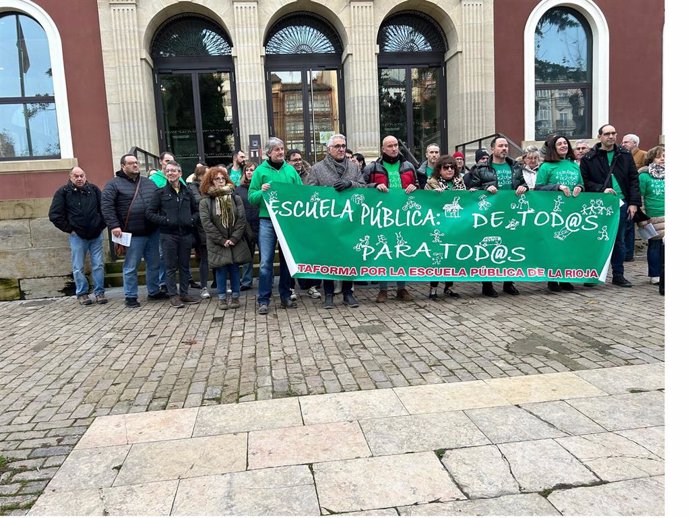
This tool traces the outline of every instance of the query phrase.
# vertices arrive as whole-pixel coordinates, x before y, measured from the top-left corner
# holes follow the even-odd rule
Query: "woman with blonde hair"
[[[215,268],[216,282],[218,287],[219,309],[223,310],[239,308],[240,286],[240,275],[239,266],[249,261],[251,257],[248,246],[244,238],[246,223],[244,206],[240,197],[235,193],[226,169],[217,166],[209,169],[203,178],[200,189],[202,197],[199,209],[201,221],[206,235],[209,267]],[[230,274],[232,301],[228,307],[226,289],[228,273]]]

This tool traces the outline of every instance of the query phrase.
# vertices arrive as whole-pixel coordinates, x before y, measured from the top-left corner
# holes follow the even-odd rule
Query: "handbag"
[[[126,231],[131,210],[134,201],[138,193],[141,182],[141,178],[138,178],[137,184],[134,195],[128,209],[126,216],[125,222],[123,227],[123,231]],[[114,248],[116,257],[124,257],[127,252],[127,247],[124,245],[116,242]]]

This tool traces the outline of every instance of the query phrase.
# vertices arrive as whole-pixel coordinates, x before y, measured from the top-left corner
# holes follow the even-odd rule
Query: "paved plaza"
[[[479,282],[456,285],[460,300],[428,300],[428,284],[412,284],[413,302],[390,301],[377,305],[375,287],[356,287],[361,307],[324,310],[319,301],[301,297],[299,310],[284,310],[272,305],[268,316],[256,315],[256,289],[242,293],[242,308],[223,312],[211,301],[177,310],[164,302],[145,302],[140,309],[125,309],[121,290],[110,290],[108,305],[81,307],[73,297],[0,303],[0,507],[2,514],[307,515],[354,513],[372,515],[610,514],[653,515],[664,514],[665,405],[664,300],[647,280],[644,257],[625,266],[634,288],[577,286],[575,293],[549,293],[544,283],[519,283],[520,296],[481,297]]]

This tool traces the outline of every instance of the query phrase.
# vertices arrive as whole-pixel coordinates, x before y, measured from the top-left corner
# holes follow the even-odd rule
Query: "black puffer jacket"
[[[470,184],[468,188],[474,187],[483,190],[485,190],[492,185],[498,188],[498,177],[493,165],[493,156],[489,156],[489,161],[485,164],[478,164],[471,174],[470,179]],[[512,189],[516,189],[521,186],[528,187],[524,179],[522,168],[518,162],[509,157],[506,157],[506,163],[510,166],[512,174]]]
[[[57,190],[53,198],[49,212],[49,219],[58,229],[69,234],[74,232],[83,239],[91,240],[99,236],[106,226],[101,214],[101,192],[98,187],[87,182],[82,189],[76,186],[69,180],[66,185]]]
[[[146,210],[146,217],[160,228],[162,234],[168,234],[181,235],[192,234],[199,220],[198,207],[193,195],[187,187],[180,182],[179,187],[179,192],[175,191],[171,184],[167,183],[155,192]]]
[[[102,192],[101,205],[102,214],[106,224],[111,230],[118,227],[123,231],[130,232],[135,236],[147,236],[154,232],[157,228],[155,224],[146,218],[146,209],[157,188],[155,184],[149,179],[138,175],[135,179],[131,179],[121,170],[116,172],[116,176],[106,184]],[[125,221],[131,203],[131,208],[127,228],[125,228]],[[135,199],[133,200],[138,181],[142,183]]]
[[[259,207],[255,205],[250,205],[248,198],[248,185],[242,185],[242,184],[236,187],[235,192],[242,200],[244,206],[246,219],[248,226],[251,229],[251,233],[247,232],[252,242],[256,242],[258,237],[259,227]]]
[[[606,149],[602,149],[601,143],[597,143],[580,161],[580,167],[586,192],[602,192],[607,188],[612,187],[611,174],[615,176],[626,202],[631,205],[642,206],[639,185],[639,175],[632,156],[627,149],[614,144],[612,161],[609,167]]]

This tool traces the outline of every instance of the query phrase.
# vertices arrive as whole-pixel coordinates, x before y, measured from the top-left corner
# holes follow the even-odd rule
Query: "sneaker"
[[[186,295],[182,295],[179,297],[182,302],[189,304],[199,304],[201,300],[197,297],[191,295],[185,294]]]
[[[96,294],[95,296],[95,300],[97,304],[106,304],[108,301],[104,294]]]
[[[353,294],[349,293],[343,295],[343,303],[347,306],[353,308],[359,307],[359,303],[357,299],[355,298]]]
[[[482,284],[482,295],[493,298],[497,298],[499,296],[498,294],[494,288],[492,283],[491,282],[487,282]]]
[[[229,306],[228,307],[227,299],[219,299],[218,302],[218,309],[223,310],[223,311],[227,310]]]
[[[298,300],[298,296],[295,289],[293,288],[294,289],[290,289],[290,294],[289,298],[291,301],[295,301]]]
[[[335,307],[334,304],[334,295],[329,293],[325,293],[325,299],[323,305],[324,309],[332,309]]]
[[[413,298],[409,292],[404,288],[401,288],[397,290],[396,298],[399,300],[406,301],[411,301],[414,299]]]
[[[133,308],[140,307],[140,303],[138,301],[136,297],[126,297],[125,300],[125,306]]]
[[[238,298],[232,298],[229,306],[231,309],[235,309],[240,308],[240,303]]]
[[[77,299],[80,305],[91,305],[93,302],[90,298],[88,294],[82,294],[77,297]]]
[[[650,283],[653,285],[659,285],[660,281],[660,277],[651,277],[650,279]]]
[[[281,307],[284,309],[292,308],[296,308],[298,306],[297,305],[294,300],[293,301],[291,297],[286,299],[281,299]]]
[[[247,291],[252,289],[252,286],[250,285],[241,285],[240,290],[241,291]]]
[[[436,288],[430,288],[428,298],[432,300],[436,300],[438,297]]]
[[[558,282],[552,282],[550,280],[547,284],[548,289],[553,292],[558,292],[562,291],[562,289]]]
[[[267,304],[261,304],[258,309],[258,314],[264,315],[268,314],[269,311],[268,306]]]
[[[167,285],[164,284],[159,286],[159,291],[164,294],[166,295],[168,294]]]
[[[170,305],[176,308],[180,308],[184,307],[184,303],[182,301],[180,296],[175,295],[171,297],[170,298]]]
[[[307,294],[310,298],[316,299],[321,297],[321,294],[315,286],[313,286],[308,289]]]
[[[150,294],[147,296],[147,300],[163,300],[168,298],[167,289],[165,292],[162,290],[154,294]]]
[[[513,282],[506,282],[503,287],[503,291],[506,293],[514,296],[519,295],[519,291],[518,290],[515,286]]]
[[[567,291],[569,292],[574,291],[574,286],[572,283],[566,282],[563,282],[559,283],[560,287],[563,291]]]
[[[201,289],[201,284],[193,280],[189,282],[189,287],[195,289]]]
[[[380,290],[376,298],[376,303],[383,303],[387,301],[387,291],[383,290]]]
[[[208,288],[204,287],[201,289],[200,296],[203,299],[209,299],[211,296],[209,292]]]
[[[444,293],[445,296],[448,297],[456,299],[456,298],[460,298],[460,295],[452,290],[452,289],[448,287],[449,288],[445,288],[443,293]]]
[[[623,276],[619,276],[614,276],[612,279],[612,284],[616,285],[616,286],[628,288],[632,287],[632,283]]]

